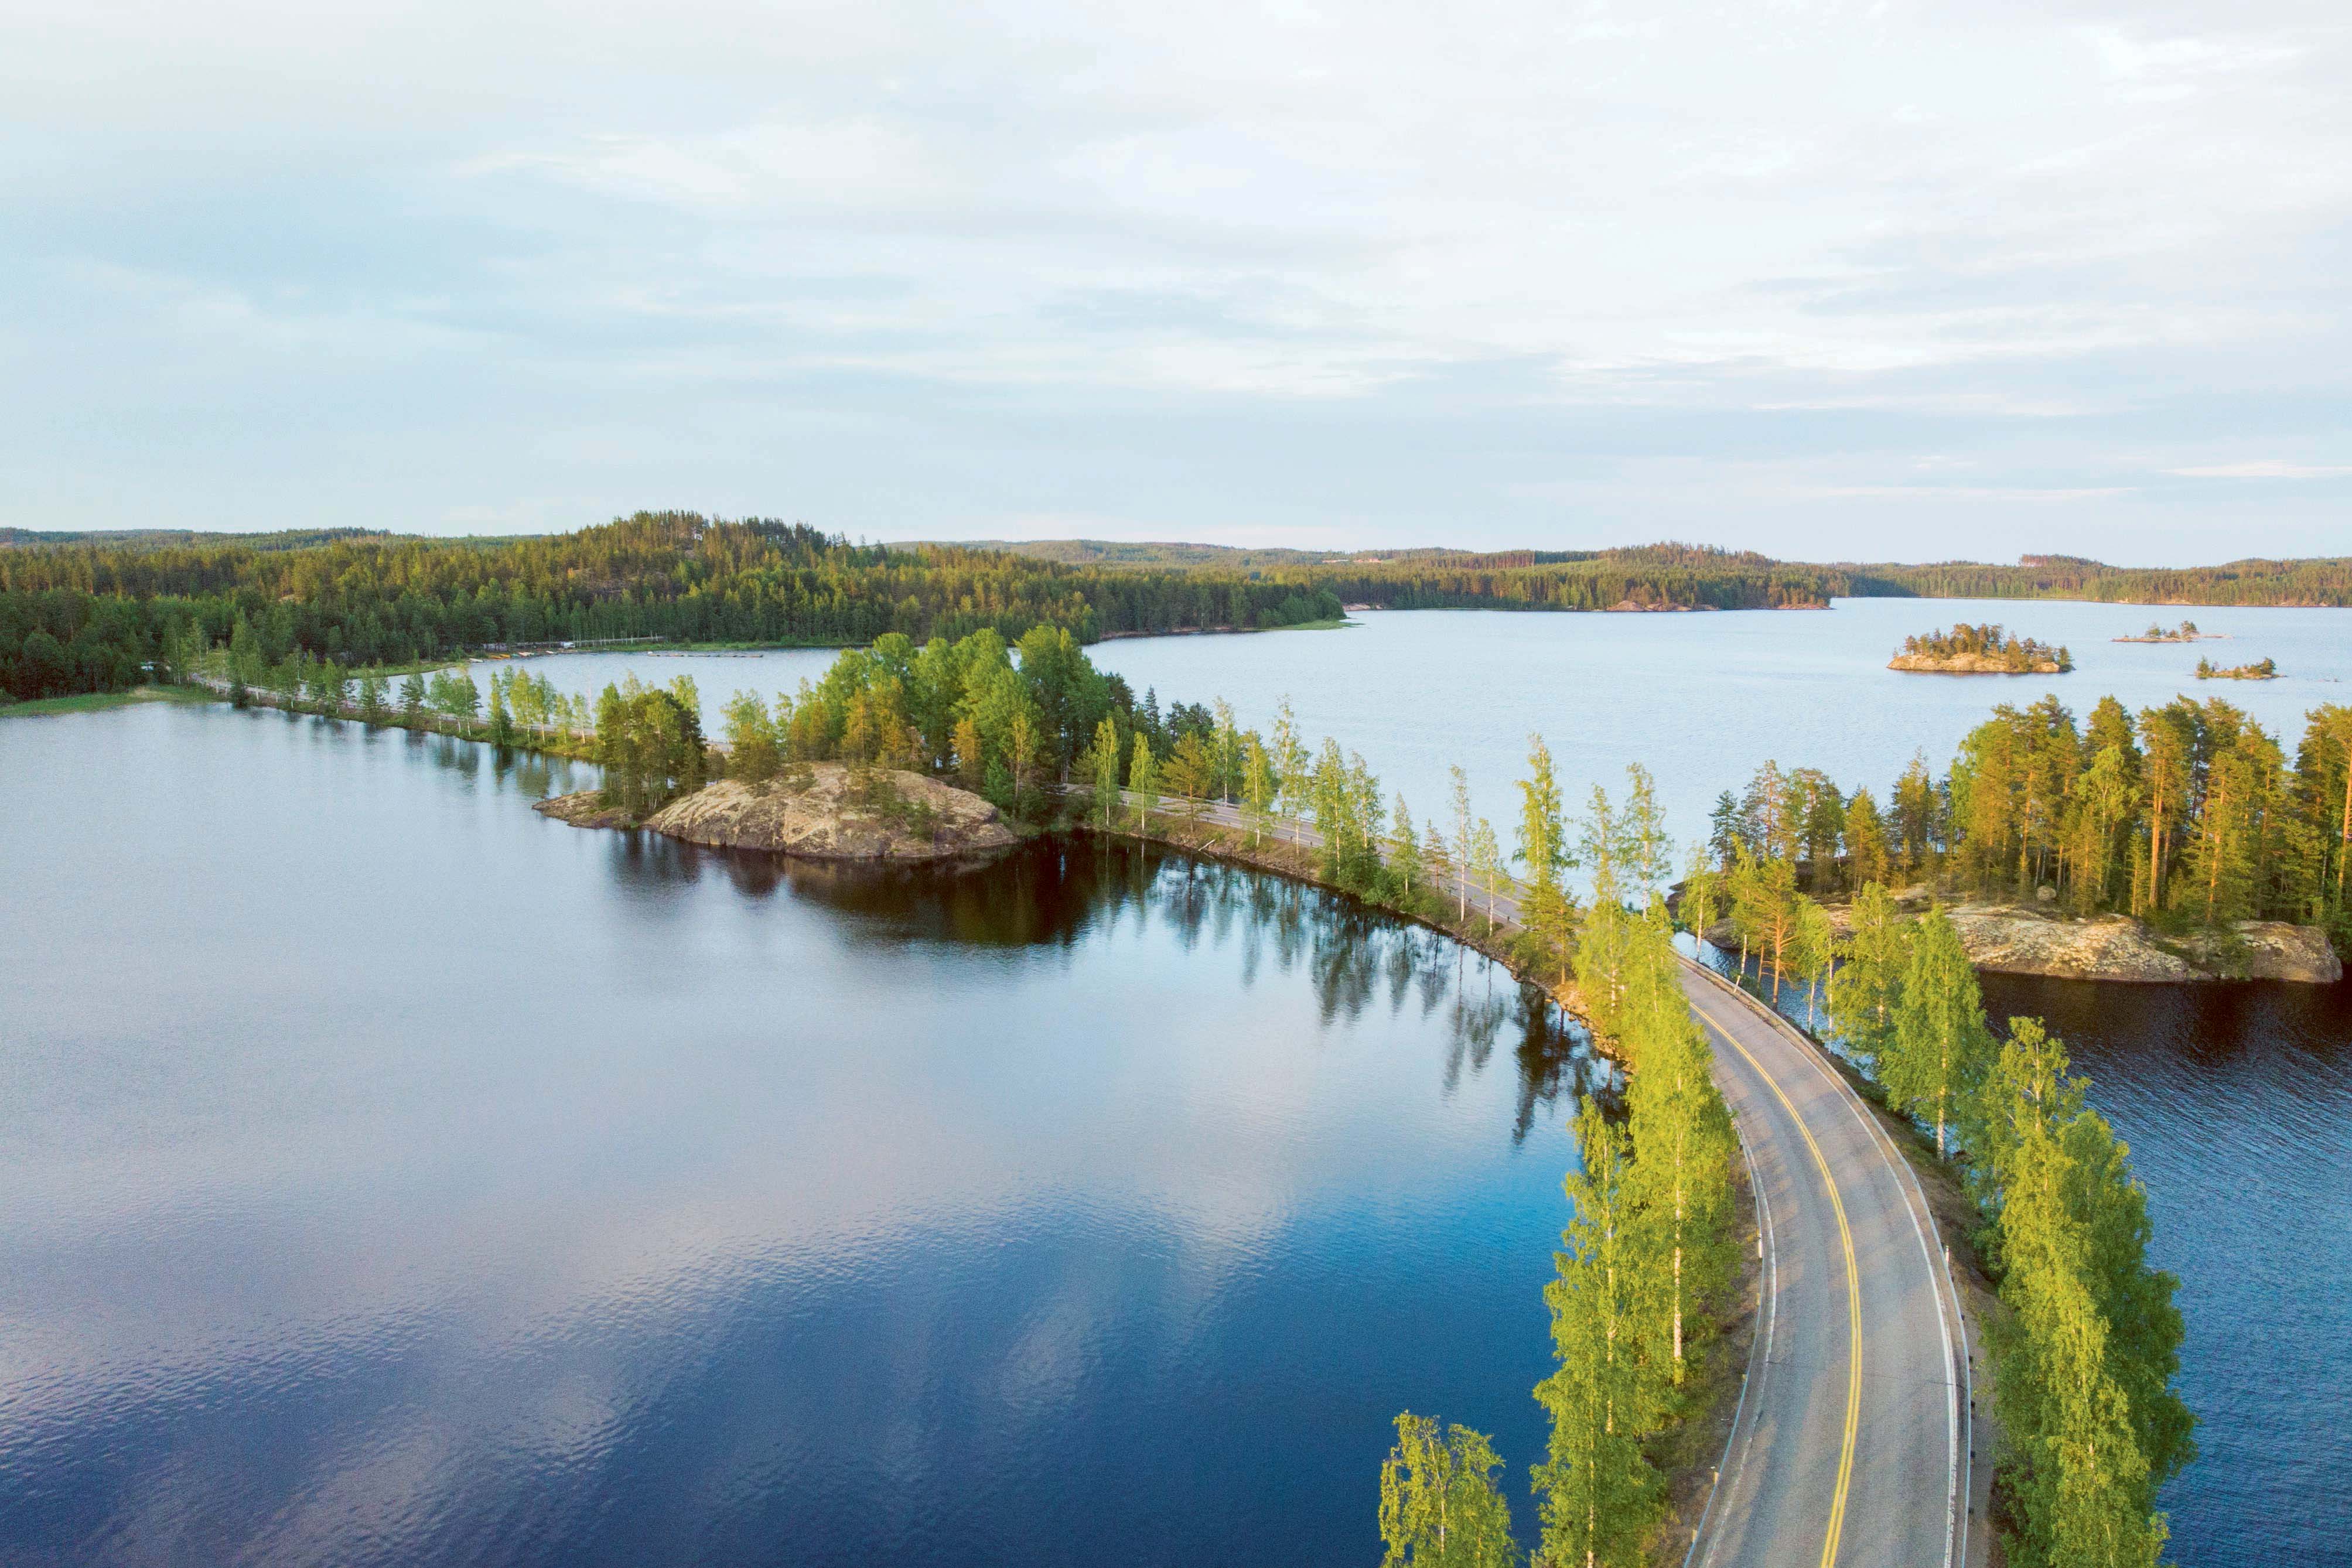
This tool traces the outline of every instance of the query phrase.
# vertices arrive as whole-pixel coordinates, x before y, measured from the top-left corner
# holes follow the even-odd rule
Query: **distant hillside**
[[[394,537],[385,531],[352,528],[281,530],[263,533],[238,533],[149,529],[69,531],[45,531],[0,527],[0,549],[77,547],[129,553],[184,549],[229,549],[267,551],[305,549],[359,539],[385,539]]]
[[[1431,546],[1383,550],[1334,551],[1276,547],[1247,548],[1180,542],[1143,542],[1069,539],[1064,540],[912,540],[892,547],[903,549],[942,546],[1001,552],[1060,564],[1160,569],[1261,571],[1321,566],[1347,566],[1455,557],[1462,553]],[[1591,552],[1541,552],[1540,559],[1558,561],[1582,559]]]
[[[2199,568],[2124,568],[2077,556],[2028,553],[2013,565],[1955,560],[1925,564],[1784,561],[1759,553],[1671,542],[1594,550],[1465,551],[1430,547],[1351,551],[1238,548],[1175,542],[992,541],[969,546],[1037,559],[1111,569],[1237,571],[1328,587],[1346,600],[1407,609],[1472,603],[1528,608],[1597,609],[1656,603],[1729,609],[1821,602],[1832,597],[2063,599],[2136,603],[2339,606],[2352,604],[2352,557],[2289,560],[2252,559]]]

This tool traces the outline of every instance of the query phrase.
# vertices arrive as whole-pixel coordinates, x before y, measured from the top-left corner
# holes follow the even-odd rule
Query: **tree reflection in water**
[[[860,939],[892,944],[942,942],[1011,948],[1074,950],[1081,940],[1157,925],[1185,952],[1239,945],[1242,984],[1249,988],[1268,957],[1282,973],[1306,972],[1324,1022],[1354,1022],[1373,1008],[1444,1020],[1444,1090],[1450,1097],[1465,1074],[1484,1074],[1499,1043],[1507,1041],[1519,1082],[1513,1141],[1525,1139],[1538,1113],[1561,1098],[1612,1093],[1615,1074],[1580,1026],[1563,1020],[1539,988],[1522,984],[1500,965],[1443,935],[1304,883],[1149,845],[1093,837],[1042,839],[987,862],[922,866],[796,861],[765,853],[704,850],[642,832],[612,835],[614,874],[647,889],[682,886],[705,874],[723,875],[744,895],[763,899],[784,888],[794,897],[833,907],[860,924]]]

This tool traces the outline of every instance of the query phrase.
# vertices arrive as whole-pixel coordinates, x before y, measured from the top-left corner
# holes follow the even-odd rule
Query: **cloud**
[[[17,522],[203,521],[225,474],[264,475],[342,521],[433,528],[588,492],[572,523],[663,496],[704,497],[874,534],[989,533],[1024,515],[1141,517],[1177,535],[1248,517],[1361,528],[1364,542],[1561,543],[1615,520],[1537,502],[1589,453],[1648,461],[1671,424],[1688,487],[1651,528],[1770,527],[1740,465],[1759,440],[1802,429],[1808,483],[1889,521],[1941,497],[1905,482],[1912,457],[1966,450],[1985,492],[2211,511],[2217,544],[2273,524],[2279,550],[2310,517],[2252,518],[2141,479],[2200,425],[2286,450],[2352,413],[2352,282],[2338,263],[2352,209],[2352,37],[2297,0],[2248,0],[2221,22],[2190,6],[1823,7],[1737,16],[1693,3],[1569,13],[1524,0],[1367,16],[1215,1],[1179,13],[1038,1],[1019,15],[901,0],[860,6],[617,4],[563,19],[509,5],[318,9],[253,0],[225,17],[41,4],[48,14],[1,63],[0,190],[24,243],[0,264],[0,352],[61,375],[12,378],[0,411],[42,434],[0,462]],[[168,438],[174,406],[188,425],[248,410],[203,447]],[[144,298],[110,316],[103,279],[137,278]]]
[[[2312,465],[2273,460],[2252,460],[2225,464],[2172,468],[2165,471],[2174,476],[2200,478],[2269,479],[2322,479],[2352,476],[2352,465]]]

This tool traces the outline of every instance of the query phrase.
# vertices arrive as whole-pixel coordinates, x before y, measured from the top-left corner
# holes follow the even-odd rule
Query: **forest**
[[[1676,542],[1591,551],[1232,551],[1211,546],[856,544],[800,524],[646,512],[571,534],[509,538],[431,538],[335,528],[234,536],[153,530],[120,534],[0,533],[0,690],[19,699],[121,689],[173,674],[165,650],[194,627],[207,642],[226,642],[243,620],[273,665],[297,653],[348,667],[405,664],[525,643],[646,636],[676,642],[860,646],[885,633],[956,639],[986,626],[1011,642],[1040,624],[1068,629],[1082,645],[1108,636],[1175,631],[1268,628],[1332,621],[1351,602],[1392,609],[1476,608],[1536,611],[1807,609],[1841,596],[2052,598],[2217,604],[2352,604],[2352,560],[2247,561],[2189,570],[2121,569],[2064,557],[2029,557],[2020,566],[1807,564]]]
[[[684,642],[865,645],[884,633],[957,638],[984,627],[1014,640],[1039,624],[1067,629],[1083,643],[1118,633],[1231,627],[1258,629],[1334,620],[1340,602],[1322,589],[1215,573],[1088,570],[946,546],[903,549],[852,544],[800,525],[646,513],[569,535],[508,540],[441,540],[372,536],[281,549],[221,538],[131,549],[85,540],[0,549],[0,688],[24,698],[120,689],[171,674],[167,650],[194,629],[206,642],[229,642],[242,623],[272,667],[298,653],[343,666],[404,664],[520,643],[645,636]]]
[[[1754,885],[1775,946],[1796,941],[1803,894],[1835,900],[1871,882],[2032,904],[2045,903],[2079,916],[2122,912],[2174,933],[2202,927],[2223,935],[2238,921],[2277,920],[2323,928],[2340,954],[2352,949],[2352,707],[2327,704],[2311,711],[2292,757],[2279,739],[2227,701],[2182,698],[2133,715],[2111,696],[2100,699],[2084,723],[2053,695],[2022,708],[2002,704],[1965,737],[1948,768],[1937,775],[1917,757],[1881,798],[1865,786],[1845,794],[1823,770],[1763,764],[1740,793],[1722,792],[1711,815],[1712,869]]]
[[[1660,601],[1730,609],[1810,604],[1835,597],[2059,600],[2162,604],[2352,606],[2352,558],[2243,559],[2208,568],[2133,568],[2063,555],[2026,555],[2014,564],[1953,561],[1919,564],[1782,561],[1759,553],[1669,542],[1596,550],[1475,552],[1425,548],[1343,553],[1074,540],[1007,543],[1001,548],[1042,559],[1204,570],[1262,570],[1293,581],[1327,583],[1344,599],[1399,608],[1433,606],[1429,595],[1466,594],[1466,601],[1508,608],[1607,608],[1636,594],[1610,597],[1584,579],[1646,585]]]

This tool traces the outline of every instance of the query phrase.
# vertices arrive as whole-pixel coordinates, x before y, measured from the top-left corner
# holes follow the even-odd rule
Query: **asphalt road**
[[[1717,1054],[1717,1074],[1750,1158],[1764,1244],[1762,1297],[1756,1350],[1713,1500],[1689,1558],[1695,1568],[1926,1568],[1981,1559],[1983,1540],[1969,1540],[1968,1400],[1962,1360],[1963,1328],[1926,1202],[1914,1175],[1844,1080],[1795,1031],[1696,966],[1685,964],[1684,987]]]
[[[1927,1205],[1915,1175],[1848,1083],[1794,1028],[1707,970],[1685,961],[1682,982],[1715,1051],[1717,1081],[1736,1119],[1758,1198],[1762,1290],[1755,1349],[1714,1491],[1686,1561],[1695,1568],[1969,1568],[1989,1556],[1990,1531],[1970,1524],[1971,1501],[1982,1503],[1985,1477],[1973,1474],[1965,1324]],[[1244,825],[1234,808],[1213,804],[1202,814],[1223,827]],[[1517,900],[1507,892],[1493,901],[1505,922],[1517,922]],[[1311,831],[1276,827],[1274,835],[1309,844]]]

